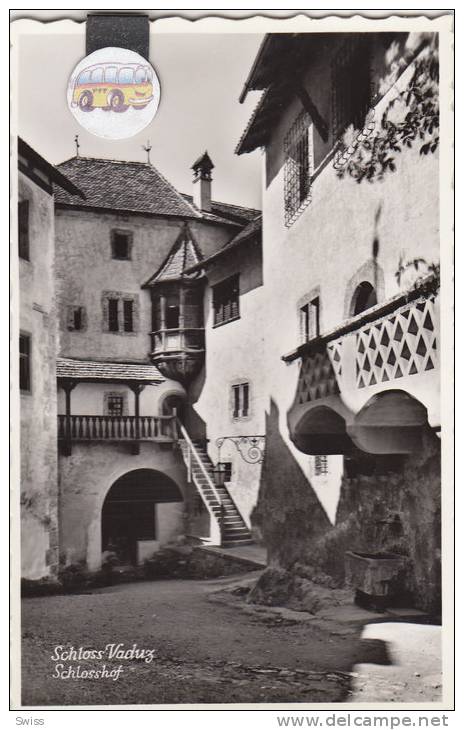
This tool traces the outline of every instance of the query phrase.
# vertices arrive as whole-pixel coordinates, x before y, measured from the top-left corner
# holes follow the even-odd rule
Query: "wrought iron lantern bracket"
[[[243,461],[250,464],[259,464],[263,462],[264,458],[266,437],[263,435],[255,435],[251,436],[224,436],[216,439],[216,445],[218,449],[218,461],[220,461],[220,452],[224,442],[231,441],[235,446]]]

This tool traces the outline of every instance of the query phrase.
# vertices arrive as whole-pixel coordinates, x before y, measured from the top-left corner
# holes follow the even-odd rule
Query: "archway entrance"
[[[174,481],[162,473],[151,469],[138,469],[123,475],[111,487],[105,499],[102,509],[102,550],[114,552],[122,563],[136,564],[138,561],[140,542],[157,540],[157,505],[163,503],[182,502],[182,495]]]
[[[185,412],[185,401],[183,397],[179,395],[175,394],[168,394],[164,399],[161,405],[162,415],[172,416],[175,412],[181,422],[185,421],[184,420]]]

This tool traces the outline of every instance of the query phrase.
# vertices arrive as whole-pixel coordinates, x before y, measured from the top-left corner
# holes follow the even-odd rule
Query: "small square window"
[[[124,415],[124,393],[105,393],[105,415],[112,416],[116,417]]]
[[[21,333],[19,339],[19,372],[20,390],[24,392],[31,392],[31,336],[27,334]]]
[[[81,306],[70,305],[68,308],[67,327],[69,331],[83,331],[86,326],[86,317],[85,308]]]
[[[127,231],[120,231],[114,230],[112,233],[112,258],[119,260],[131,260],[132,233]]]

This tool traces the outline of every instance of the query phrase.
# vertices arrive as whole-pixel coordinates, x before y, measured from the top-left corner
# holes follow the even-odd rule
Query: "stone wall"
[[[159,542],[167,542],[176,534],[185,534],[188,529],[188,516],[194,497],[194,487],[186,483],[186,470],[179,451],[171,446],[152,443],[142,443],[139,456],[131,454],[131,444],[93,443],[73,444],[72,455],[68,457],[60,456],[59,461],[60,501],[60,555],[62,564],[85,562],[90,570],[97,570],[101,564],[101,511],[107,493],[116,480],[128,472],[138,469],[152,469],[162,473],[172,479],[180,489],[184,502],[175,504],[169,509],[170,503],[157,505],[157,533]],[[183,519],[179,518],[178,506],[183,506]]]
[[[150,348],[149,334],[152,330],[151,299],[149,290],[141,290],[142,286],[161,266],[183,228],[184,221],[175,219],[162,219],[140,215],[126,215],[56,208],[56,256],[58,315],[61,334],[61,354],[71,357],[106,360],[146,361]],[[135,297],[134,318],[135,331],[131,333],[108,333],[104,317],[103,292],[120,292]],[[219,248],[234,235],[235,228],[190,221],[189,226],[205,256]],[[111,232],[116,229],[132,232],[131,260],[112,259]],[[80,331],[68,331],[68,306],[84,306],[86,314],[86,327]]]
[[[407,558],[407,574],[405,588],[414,607],[434,612],[440,610],[441,502],[440,473],[440,441],[431,430],[424,433],[423,450],[419,453],[402,458],[361,455],[349,474],[349,464],[342,479],[335,524],[331,525],[312,487],[293,458],[278,430],[277,412],[274,406],[268,419],[268,445],[257,507],[252,515],[252,520],[260,529],[267,547],[270,566],[282,567],[291,573],[305,571],[317,581],[326,583],[328,575],[334,588],[343,586],[345,578],[344,561],[346,551],[399,553]]]
[[[21,569],[23,578],[36,579],[56,574],[58,567],[57,496],[57,419],[55,361],[57,332],[54,287],[54,226],[53,197],[20,172],[19,179],[19,199],[29,200],[29,232],[30,260],[19,259],[20,310],[19,323],[20,331],[31,336],[31,391],[20,393],[20,470],[21,514]]]

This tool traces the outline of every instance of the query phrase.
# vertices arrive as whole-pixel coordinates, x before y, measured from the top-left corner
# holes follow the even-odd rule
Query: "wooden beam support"
[[[307,91],[303,86],[301,82],[297,82],[295,85],[295,91],[303,106],[310,116],[317,130],[324,142],[328,142],[328,126],[326,121],[322,117],[313,101]]]

